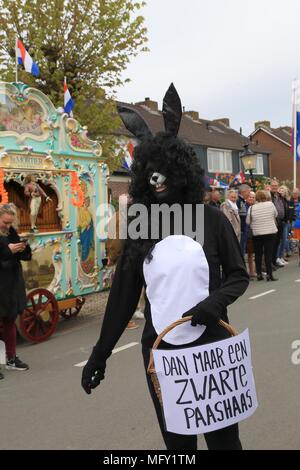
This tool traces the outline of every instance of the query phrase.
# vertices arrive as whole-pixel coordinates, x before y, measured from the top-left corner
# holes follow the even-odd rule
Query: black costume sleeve
[[[90,394],[92,390],[97,387],[104,378],[107,358],[110,356],[114,347],[132,316],[136,308],[141,292],[143,281],[136,265],[124,270],[125,256],[123,253],[118,261],[110,293],[107,304],[99,340],[94,347],[92,352],[83,370],[82,375],[81,384],[86,393]]]
[[[221,319],[227,320],[226,307],[232,303],[240,296],[244,293],[248,286],[249,282],[249,278],[241,252],[238,240],[228,219],[223,213],[219,213],[214,228],[214,233],[216,233],[218,254],[222,270],[222,281],[218,287],[210,292],[209,296],[187,312],[183,316],[188,316],[192,315],[192,325],[203,324],[208,326],[216,323]]]
[[[218,320],[223,317],[226,311],[226,307],[232,303],[245,292],[249,283],[249,279],[244,260],[242,256],[238,240],[228,219],[222,213],[218,219],[219,225],[217,232],[218,247],[223,275],[223,282],[219,288],[211,292],[208,297],[198,304],[199,309],[204,315]]]
[[[117,265],[109,296],[99,339],[94,348],[92,353],[95,359],[104,362],[110,356],[113,349],[135,311],[141,294],[143,280],[137,266],[130,266],[124,270],[125,256],[123,253],[119,259]]]

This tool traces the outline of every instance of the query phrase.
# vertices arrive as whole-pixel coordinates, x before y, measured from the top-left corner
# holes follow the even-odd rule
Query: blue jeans
[[[285,250],[288,243],[288,240],[289,224],[284,222],[282,224],[282,233],[280,241],[277,252],[277,258],[283,258],[284,254],[284,250]]]
[[[241,232],[240,245],[241,251],[243,256],[245,256],[247,243],[248,235],[248,228],[243,232]]]
[[[292,229],[292,223],[288,223],[287,226],[287,236],[286,243],[284,247],[284,251],[287,252],[285,253],[291,255],[293,250],[292,249],[291,243],[288,237],[289,237],[289,234]]]

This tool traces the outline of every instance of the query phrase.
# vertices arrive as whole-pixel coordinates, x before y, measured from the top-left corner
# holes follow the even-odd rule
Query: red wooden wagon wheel
[[[59,312],[57,300],[51,292],[46,289],[41,288],[37,288],[28,293],[27,298],[27,305],[22,313],[18,318],[17,322],[18,330],[22,337],[29,341],[38,343],[43,341],[50,337],[55,330],[59,319]]]
[[[77,297],[74,302],[74,305],[70,305],[69,307],[62,309],[60,309],[60,315],[65,319],[69,319],[78,315],[81,310],[81,309],[84,304],[86,299],[83,297]]]

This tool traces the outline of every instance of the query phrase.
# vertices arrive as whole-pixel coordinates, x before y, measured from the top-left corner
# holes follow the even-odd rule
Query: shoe
[[[144,314],[141,310],[137,309],[139,310],[136,310],[133,316],[133,318],[138,319],[144,319]]]
[[[273,275],[267,275],[266,280],[269,281],[278,281],[278,279],[273,277]]]
[[[284,258],[280,258],[281,262],[285,265],[289,264]]]
[[[3,379],[4,379],[4,375],[0,372],[0,380]]]
[[[126,329],[130,329],[130,330],[139,328],[139,327],[135,322],[131,320],[131,321],[128,322]]]
[[[29,369],[29,366],[25,363],[21,361],[18,357],[19,356],[15,356],[15,358],[8,360],[7,359],[6,368],[8,370],[17,370],[24,371]]]
[[[283,267],[285,264],[286,263],[283,263],[281,258],[277,258],[276,261],[276,266],[282,267],[281,266]]]
[[[260,281],[264,279],[263,275],[262,274],[258,274],[257,277],[257,281]]]

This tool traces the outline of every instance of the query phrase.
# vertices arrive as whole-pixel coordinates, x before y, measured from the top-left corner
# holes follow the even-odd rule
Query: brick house
[[[111,203],[111,198],[116,199],[118,199],[121,194],[124,194],[128,192],[128,188],[130,181],[129,171],[124,168],[121,167],[116,171],[108,178],[108,182],[109,200]]]
[[[192,145],[199,160],[207,175],[211,178],[215,178],[216,173],[224,175],[235,175],[244,169],[241,166],[240,155],[244,150],[243,146],[250,141],[248,138],[230,127],[230,123],[228,118],[212,120],[200,119],[197,111],[184,111],[178,135]],[[162,113],[158,108],[158,103],[145,97],[145,101],[134,104],[127,104],[125,105],[133,109],[143,117],[153,134],[164,130],[164,125]],[[254,175],[269,176],[269,150],[260,145],[255,142],[250,142],[249,148],[258,155],[257,162],[257,169],[253,172]],[[128,172],[121,169],[120,172],[115,172],[112,176],[109,184],[112,190],[113,197],[117,196],[118,188],[117,183],[121,188],[121,180],[128,185]],[[121,127],[119,137],[125,136],[128,139],[135,139],[124,127]]]
[[[255,130],[251,133],[250,137],[253,143],[260,145],[266,148],[270,149],[269,168],[270,176],[278,178],[280,180],[293,180],[293,157],[291,141],[292,143],[292,131],[291,127],[287,126],[276,128],[272,128],[270,121],[259,121],[255,123]],[[298,165],[297,172],[297,184],[300,184],[300,168]]]

